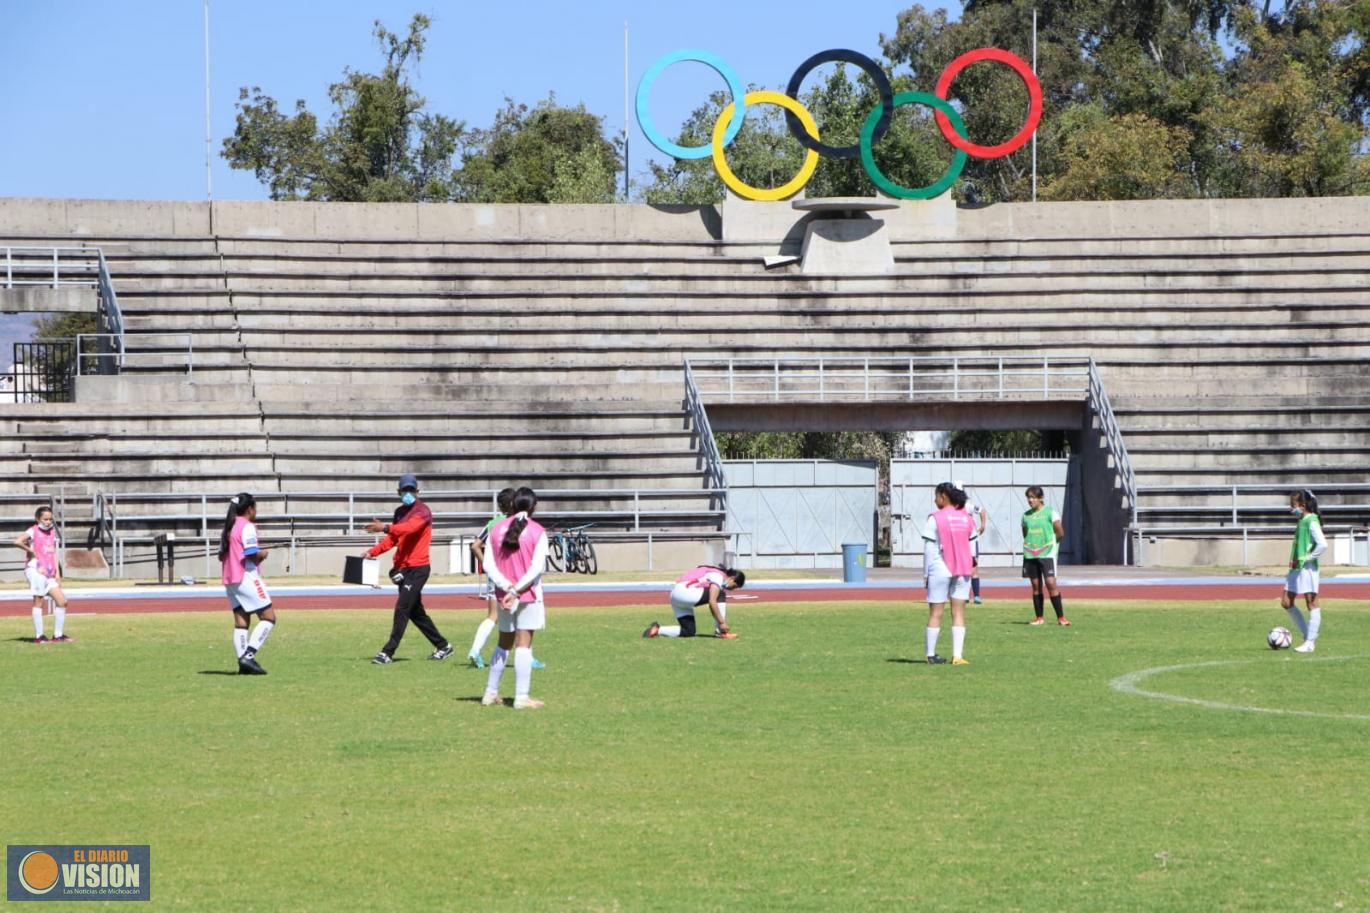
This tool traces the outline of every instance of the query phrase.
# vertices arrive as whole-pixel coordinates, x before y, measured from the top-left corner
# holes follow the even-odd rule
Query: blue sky
[[[336,0],[322,4],[289,0],[210,0],[213,191],[215,199],[265,199],[265,192],[250,173],[231,170],[218,154],[223,138],[232,132],[239,86],[259,86],[289,111],[298,97],[321,119],[331,114],[325,90],[347,67],[376,72],[382,59],[371,35],[373,19],[400,33],[417,11],[434,19],[415,86],[429,99],[429,109],[487,127],[506,96],[531,105],[554,91],[562,104],[580,103],[605,118],[606,132],[620,131],[624,118],[624,21],[630,26],[629,78],[632,91],[646,68],[661,55],[686,46],[709,49],[732,64],[744,82],[782,89],[798,63],[819,50],[844,46],[879,58],[879,35],[894,33],[897,15],[913,3],[883,0],[837,0],[833,3],[711,0],[464,3],[415,0]],[[4,54],[0,62],[0,196],[199,200],[206,198],[202,0],[4,0]],[[651,114],[663,128],[674,127],[722,81],[698,64],[671,67],[655,85]],[[632,123],[630,150],[634,177],[643,170],[648,153],[659,159]],[[948,9],[954,19],[961,6],[954,2],[922,4]]]

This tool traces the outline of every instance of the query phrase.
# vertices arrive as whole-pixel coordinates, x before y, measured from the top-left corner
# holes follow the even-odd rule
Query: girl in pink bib
[[[972,543],[977,534],[974,518],[965,511],[966,494],[952,483],[939,483],[935,491],[935,503],[938,510],[930,515],[924,529],[924,577],[930,616],[925,631],[926,656],[928,664],[942,664],[947,661],[937,653],[943,609],[949,600],[952,608],[952,665],[968,665],[962,654],[965,635],[965,605],[971,594],[970,580],[974,570]]]
[[[54,524],[52,509],[44,505],[35,512],[35,524],[15,539],[13,543],[28,555],[25,571],[33,600],[32,615],[35,633],[34,643],[39,644],[70,642],[74,639],[64,634],[64,624],[68,600],[61,586],[61,577],[58,559],[60,543]],[[54,634],[51,639],[44,636],[44,604],[47,599],[53,600]]]
[[[534,633],[546,627],[541,577],[547,559],[548,541],[545,529],[532,518],[538,500],[532,489],[523,486],[514,495],[514,514],[498,522],[491,528],[484,560],[486,573],[494,588],[498,607],[498,644],[491,657],[486,691],[482,699],[483,706],[500,704],[499,687],[512,648],[516,677],[514,709],[538,709],[544,704],[530,696],[533,666],[532,643]]]

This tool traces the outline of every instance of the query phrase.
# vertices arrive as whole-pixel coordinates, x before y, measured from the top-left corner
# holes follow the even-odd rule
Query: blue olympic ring
[[[636,112],[640,127],[648,140],[657,148],[678,159],[693,160],[708,158],[711,154],[710,143],[694,147],[685,147],[666,139],[654,126],[648,110],[650,91],[656,78],[671,64],[686,61],[702,63],[712,68],[726,81],[735,107],[733,115],[722,140],[724,146],[730,144],[742,128],[746,112],[745,89],[738,75],[722,58],[706,50],[686,49],[673,52],[656,61],[641,79],[636,96]]]

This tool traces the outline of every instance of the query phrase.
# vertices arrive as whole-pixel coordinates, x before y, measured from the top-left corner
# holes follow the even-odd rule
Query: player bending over
[[[670,602],[678,623],[674,625],[663,626],[654,620],[643,633],[643,637],[695,637],[696,631],[695,608],[707,605],[714,619],[716,637],[735,639],[737,635],[732,633],[726,621],[726,601],[728,592],[742,588],[746,580],[745,573],[736,569],[716,566],[698,566],[679,578],[671,591]]]

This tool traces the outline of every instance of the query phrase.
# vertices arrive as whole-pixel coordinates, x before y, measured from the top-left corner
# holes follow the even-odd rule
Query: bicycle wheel
[[[585,573],[592,575],[597,574],[597,556],[593,544],[588,538],[584,538],[582,545],[582,556],[584,557],[586,566]]]
[[[561,571],[563,566],[563,538],[559,535],[554,535],[550,538],[547,559],[548,565],[555,571]]]

